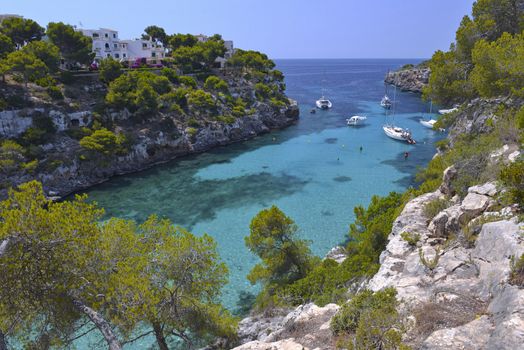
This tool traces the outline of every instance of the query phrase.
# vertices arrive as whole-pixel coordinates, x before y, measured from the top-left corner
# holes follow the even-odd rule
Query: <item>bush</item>
[[[123,145],[125,142],[125,138],[122,134],[117,135],[111,131],[103,128],[93,132],[91,135],[83,137],[79,142],[82,147],[86,150],[92,153],[101,154],[105,156],[111,156],[115,154],[125,154],[127,151]]]
[[[187,130],[186,131],[189,136],[192,137],[196,136],[197,132],[198,134],[198,129],[197,129],[193,127],[189,127],[185,129]]]
[[[522,254],[519,259],[515,259],[515,257],[512,257],[511,262],[511,270],[509,282],[514,285],[516,285],[520,287],[524,287],[524,254]]]
[[[403,349],[407,348],[401,342],[402,335],[405,331],[403,323],[396,309],[398,303],[396,299],[396,290],[393,288],[388,288],[374,293],[371,291],[365,290],[353,296],[350,301],[343,306],[331,321],[331,329],[335,335],[340,336],[337,346],[351,349]]]
[[[272,92],[272,90],[270,87],[263,83],[257,83],[255,86],[255,92],[257,99],[262,101],[269,98]]]
[[[191,127],[198,128],[201,126],[199,122],[199,121],[194,118],[189,118],[188,123],[187,121],[187,125]]]
[[[163,67],[161,71],[161,75],[166,77],[171,83],[176,84],[180,83],[180,81],[179,77],[174,69],[166,67]]]
[[[226,93],[228,92],[228,86],[226,82],[218,77],[213,75],[211,75],[206,79],[204,84],[204,88],[208,90]]]
[[[58,86],[49,86],[46,91],[47,91],[48,95],[54,100],[61,100],[64,98],[64,94],[63,96],[62,92]]]
[[[446,198],[438,198],[433,200],[426,203],[423,210],[424,214],[427,218],[429,220],[433,219],[436,215],[445,209],[449,207],[449,200]]]
[[[519,204],[520,210],[524,210],[524,160],[519,160],[515,162],[502,169],[500,175],[500,179],[507,188],[510,202]]]
[[[420,234],[416,233],[402,232],[401,234],[401,238],[405,241],[411,246],[416,246],[420,239]]]
[[[432,271],[437,267],[440,257],[440,252],[441,254],[440,248],[437,248],[437,249],[433,258],[431,259],[426,258],[422,248],[419,248],[419,257],[422,264],[431,271]]]
[[[195,89],[197,88],[197,82],[193,77],[189,76],[180,76],[178,79],[180,84],[185,85],[183,86],[189,87]]]
[[[108,84],[119,77],[122,73],[122,65],[117,61],[110,57],[105,59],[101,60],[99,67],[99,79],[104,83]]]

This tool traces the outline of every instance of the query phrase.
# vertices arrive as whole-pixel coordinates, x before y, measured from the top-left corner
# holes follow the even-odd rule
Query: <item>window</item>
[[[107,56],[108,58],[112,56],[108,53]]]
[[[119,54],[117,53],[115,53],[114,56],[115,58],[119,58]]]
[[[116,38],[116,33],[113,33],[113,38]]]
[[[105,33],[105,38],[108,38],[108,33]]]
[[[123,53],[123,57],[126,58],[126,53]]]
[[[110,48],[108,43],[105,43],[105,48],[108,49]]]
[[[148,46],[147,43],[142,43],[142,47],[145,48],[149,47]]]
[[[118,46],[115,42],[114,47],[116,50],[118,47]]]
[[[151,55],[151,57],[156,57],[156,53],[154,52],[152,52]]]
[[[97,33],[93,33],[92,36],[94,38],[98,38],[99,36],[99,34]]]

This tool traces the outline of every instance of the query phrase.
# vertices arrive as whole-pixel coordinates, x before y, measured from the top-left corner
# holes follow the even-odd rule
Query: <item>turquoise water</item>
[[[200,235],[207,232],[217,240],[220,254],[230,269],[230,282],[224,290],[223,301],[228,308],[235,309],[240,292],[256,293],[256,287],[251,286],[245,277],[257,260],[244,246],[244,238],[249,232],[250,219],[262,209],[275,204],[296,221],[301,236],[311,240],[314,253],[324,255],[333,246],[345,240],[349,225],[354,219],[353,206],[367,204],[373,194],[383,195],[391,191],[401,191],[414,184],[413,176],[419,167],[428,163],[435,151],[433,143],[443,136],[421,126],[417,120],[427,107],[416,94],[398,93],[397,124],[411,129],[418,144],[413,146],[390,139],[381,130],[386,117],[378,103],[384,92],[382,80],[388,69],[394,69],[406,63],[416,63],[416,60],[277,60],[277,67],[286,75],[287,95],[299,101],[302,117],[297,125],[259,137],[253,140],[217,149],[205,154],[184,158],[140,173],[115,178],[88,191],[90,199],[106,209],[107,215],[133,219],[141,221],[154,212]],[[325,94],[334,102],[332,110],[309,113],[320,93],[320,87],[324,79]],[[367,126],[356,128],[346,127],[345,119],[355,114],[368,116]],[[404,160],[404,152],[409,152],[409,158]]]

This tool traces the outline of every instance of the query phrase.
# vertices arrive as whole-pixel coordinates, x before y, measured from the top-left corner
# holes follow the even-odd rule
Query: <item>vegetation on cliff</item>
[[[473,4],[472,18],[465,15],[456,33],[456,40],[447,52],[437,51],[428,63],[431,70],[429,84],[424,91],[424,96],[438,103],[446,105],[459,102],[463,102],[474,97],[492,97],[504,95],[512,95],[520,98],[524,97],[524,78],[521,74],[524,70],[524,62],[522,58],[524,54],[524,3],[520,0],[479,0]]]

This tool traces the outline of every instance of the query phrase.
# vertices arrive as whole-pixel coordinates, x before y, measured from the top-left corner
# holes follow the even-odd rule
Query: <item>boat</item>
[[[405,129],[397,126],[391,125],[384,125],[383,128],[384,131],[387,136],[393,139],[401,141],[404,141],[410,144],[415,144],[416,142],[412,137],[411,131],[408,130],[410,129]]]
[[[425,127],[428,128],[433,129],[435,124],[438,121],[430,117],[430,119],[428,120],[424,120],[424,118],[421,118],[420,123],[421,124]],[[432,101],[430,104],[430,115],[432,112]]]
[[[323,95],[319,100],[316,101],[316,104],[317,108],[322,109],[328,109],[332,108],[332,104],[330,100],[326,99]]]
[[[381,100],[380,105],[384,108],[388,110],[390,109],[392,105],[392,101],[390,99],[388,95],[388,88],[387,84],[384,84],[385,89],[385,93],[382,99]],[[389,69],[388,71],[388,76],[389,74]]]
[[[447,109],[442,109],[438,110],[439,114],[443,114],[443,115],[447,114],[452,113],[458,110],[458,108],[454,107],[455,108]]]
[[[311,114],[315,114],[316,113],[316,109],[311,109],[310,112]]]
[[[434,126],[437,121],[438,120],[433,119],[425,120],[421,119],[420,122],[423,126],[428,128],[433,129]]]
[[[381,106],[386,109],[390,109],[392,105],[392,103],[389,97],[385,94],[380,103]]]
[[[389,137],[396,140],[406,142],[410,144],[414,144],[417,142],[413,138],[410,130],[397,126],[393,124],[386,123],[383,128],[384,133]],[[393,104],[393,106],[396,101],[396,87],[395,85]],[[393,109],[392,118],[394,118],[395,111]],[[388,116],[386,112],[386,121]]]
[[[346,120],[348,126],[356,126],[363,125],[367,119],[367,117],[363,116],[359,116],[355,115],[357,116],[353,116],[347,119]]]

